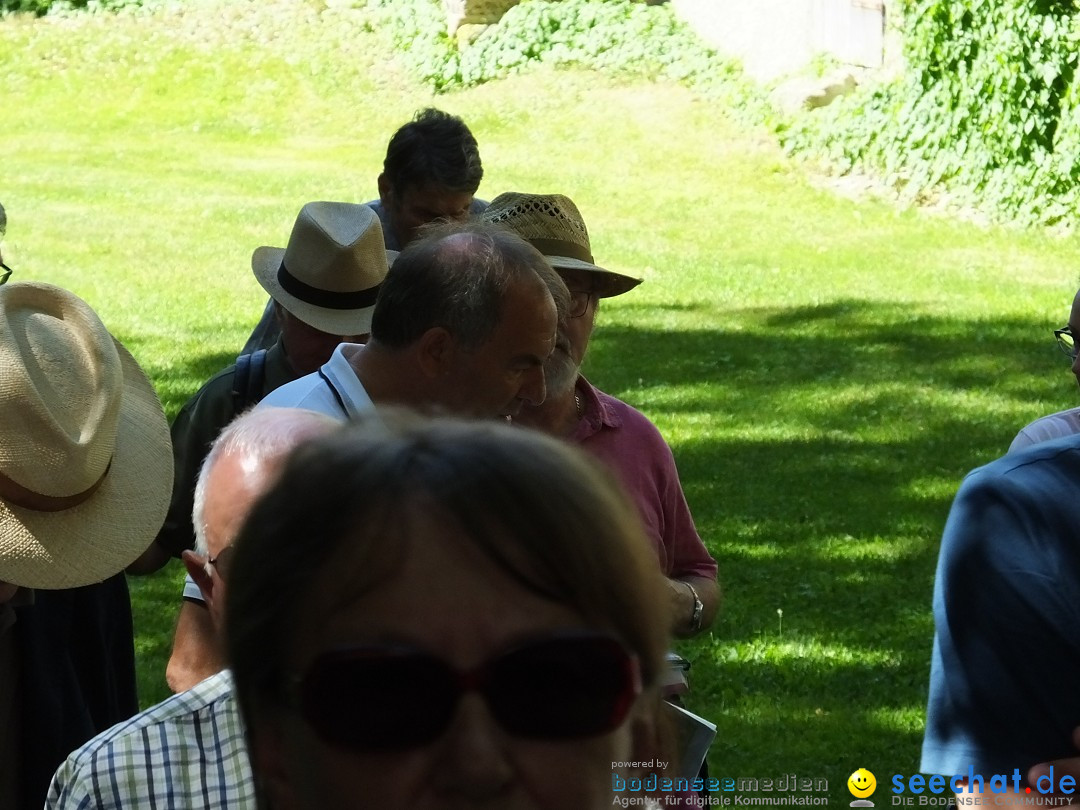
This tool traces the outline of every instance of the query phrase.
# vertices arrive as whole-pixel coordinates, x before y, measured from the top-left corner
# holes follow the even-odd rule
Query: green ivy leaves
[[[1001,220],[1025,224],[1054,224],[1077,219],[1077,185],[1080,180],[1080,116],[1075,85],[1080,39],[1077,3],[1069,0],[903,0],[905,74],[894,82],[869,89],[793,124],[781,135],[792,150],[829,154],[844,170],[858,166],[885,173],[906,198],[914,199],[940,186]]]
[[[744,78],[736,65],[711,49],[677,18],[669,6],[650,6],[630,0],[525,0],[509,10],[498,24],[488,28],[472,43],[460,48],[447,34],[439,0],[369,0],[363,5],[378,16],[378,26],[389,30],[397,50],[417,76],[438,92],[479,84],[543,65],[584,67],[616,74],[680,82],[713,97],[721,97],[743,111],[752,109],[764,116],[763,96]]]

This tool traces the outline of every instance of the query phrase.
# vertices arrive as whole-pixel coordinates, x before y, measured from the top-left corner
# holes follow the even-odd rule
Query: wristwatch
[[[683,581],[689,590],[694,600],[693,609],[691,617],[691,630],[696,632],[701,629],[703,613],[703,603],[700,599],[694,587],[689,582]]]

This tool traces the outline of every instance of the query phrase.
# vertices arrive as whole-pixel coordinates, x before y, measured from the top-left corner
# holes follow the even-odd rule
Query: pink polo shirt
[[[576,387],[582,405],[583,415],[572,437],[586,451],[608,465],[616,473],[639,510],[646,532],[653,544],[662,572],[670,578],[693,576],[716,579],[718,566],[703,544],[689,510],[670,448],[658,430],[648,418],[628,404],[595,388],[580,375]]]

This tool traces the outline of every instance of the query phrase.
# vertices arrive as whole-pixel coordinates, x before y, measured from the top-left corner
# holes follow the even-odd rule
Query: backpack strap
[[[248,408],[258,403],[264,396],[263,390],[265,381],[266,349],[260,349],[253,352],[240,355],[236,360],[232,392],[234,408],[234,413],[239,414]]]

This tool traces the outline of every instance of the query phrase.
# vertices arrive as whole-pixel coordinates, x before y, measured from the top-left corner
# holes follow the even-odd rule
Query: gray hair
[[[225,456],[242,456],[254,465],[279,465],[294,448],[307,439],[322,435],[339,426],[338,421],[326,415],[303,409],[264,407],[246,411],[227,425],[215,440],[201,466],[194,491],[192,519],[196,538],[195,550],[204,557],[208,552],[204,514],[210,473],[217,461]]]

